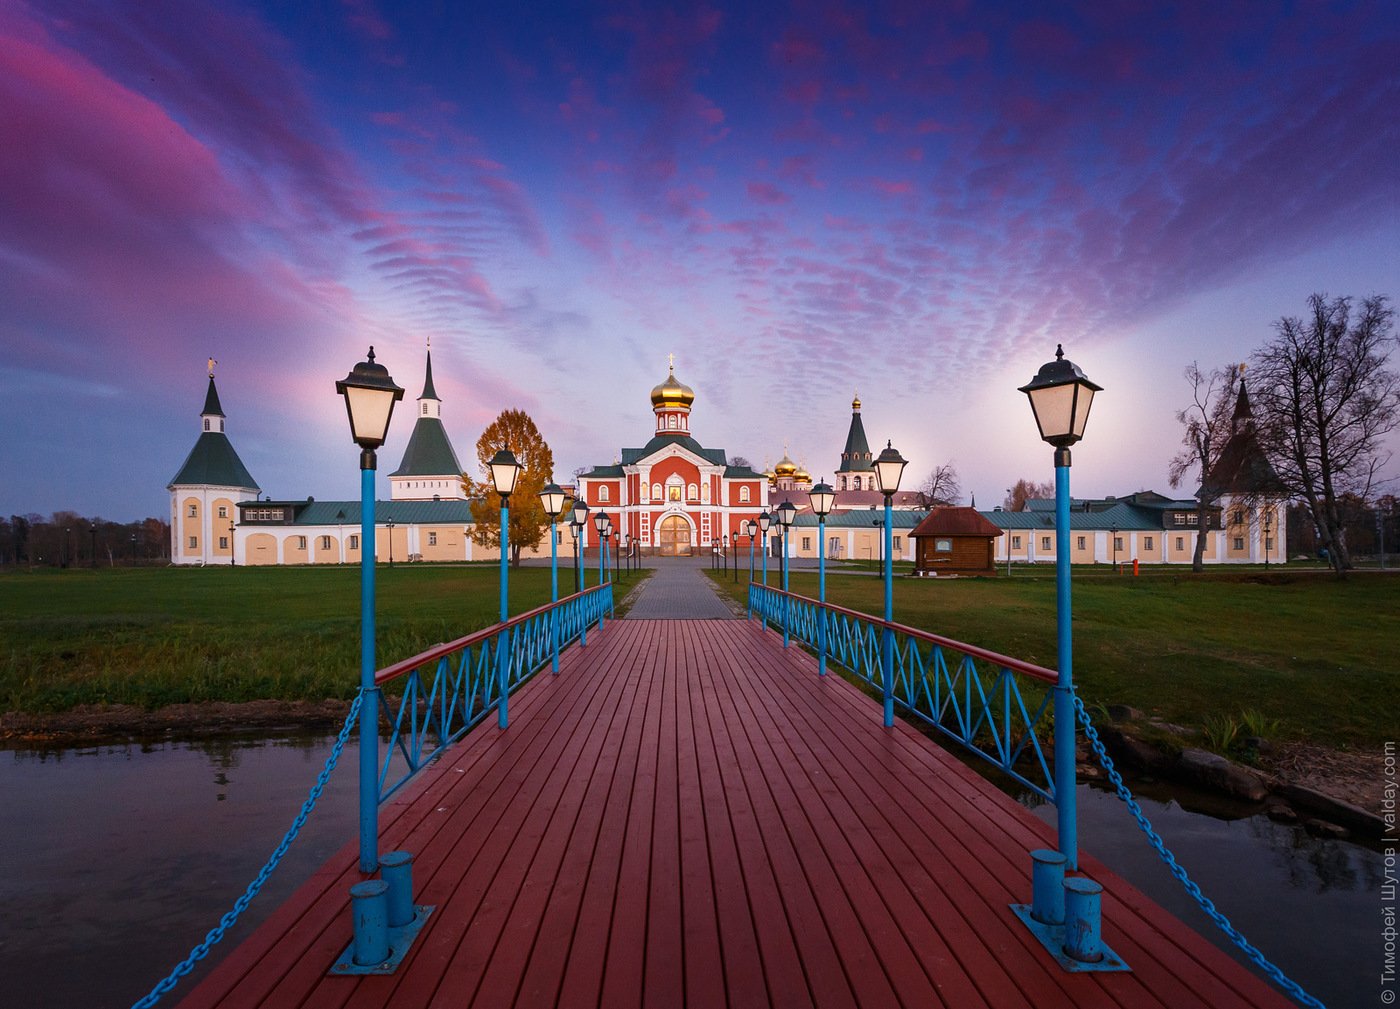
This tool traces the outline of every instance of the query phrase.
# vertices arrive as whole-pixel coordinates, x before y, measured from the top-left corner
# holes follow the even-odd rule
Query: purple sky
[[[1400,9],[1390,2],[1188,4],[824,3],[712,6],[423,4],[421,12],[371,0],[254,5],[197,1],[11,3],[0,6],[0,412],[5,466],[0,513],[73,509],[120,519],[167,512],[166,486],[196,438],[207,357],[214,356],[230,435],[250,471],[273,497],[356,495],[357,457],[334,386],[371,344],[412,399],[421,390],[424,341],[431,336],[445,423],[465,464],[483,427],[504,407],[527,409],[554,448],[559,478],[650,436],[649,392],[674,351],[678,375],[698,391],[692,427],[700,441],[763,464],[789,450],[818,477],[834,470],[857,387],[872,443],[891,438],[910,460],[909,481],[950,458],[986,508],[1019,476],[1049,478],[1052,463],[1017,387],[1064,342],[1067,355],[1105,388],[1074,462],[1078,494],[1165,490],[1187,364],[1241,361],[1313,292],[1400,295],[1400,174],[1396,166]],[[405,411],[381,456],[381,473],[395,468],[412,425]]]

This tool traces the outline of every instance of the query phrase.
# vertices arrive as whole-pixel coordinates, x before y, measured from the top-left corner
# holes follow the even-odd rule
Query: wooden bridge
[[[559,675],[536,675],[512,697],[509,730],[484,723],[394,796],[381,811],[381,849],[413,851],[416,899],[437,908],[394,975],[331,977],[326,972],[352,938],[347,889],[362,878],[349,844],[183,1000],[184,1007],[605,1007],[1038,1007],[1284,1007],[1291,1002],[1090,857],[1082,856],[1082,871],[1103,885],[1103,939],[1133,967],[1131,973],[1065,973],[1007,907],[1030,899],[1030,849],[1053,846],[1052,830],[908,724],[882,728],[879,705],[838,676],[818,677],[814,659],[756,623],[739,620],[616,620],[564,654]]]

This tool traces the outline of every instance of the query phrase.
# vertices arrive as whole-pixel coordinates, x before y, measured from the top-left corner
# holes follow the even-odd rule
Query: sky
[[[1399,9],[1394,3],[825,2],[781,4],[390,4],[381,0],[4,2],[0,18],[0,514],[72,510],[122,520],[167,513],[167,485],[194,443],[212,356],[231,441],[264,491],[276,498],[357,496],[358,457],[335,386],[371,345],[412,401],[421,392],[428,341],[446,427],[467,467],[482,429],[504,408],[526,409],[554,450],[557,478],[645,443],[653,430],[648,395],[674,352],[677,376],[697,391],[691,430],[700,442],[763,465],[787,452],[819,478],[835,470],[857,390],[873,447],[891,441],[910,461],[907,482],[950,460],[984,509],[1018,478],[1050,479],[1053,463],[1018,392],[1059,344],[1103,388],[1075,456],[1074,493],[1104,496],[1166,486],[1191,361],[1210,367],[1244,360],[1314,293],[1400,296]],[[380,457],[381,495],[410,435],[412,410],[400,412]]]

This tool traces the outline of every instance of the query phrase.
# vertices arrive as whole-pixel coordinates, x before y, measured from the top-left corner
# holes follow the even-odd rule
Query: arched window
[[[739,499],[740,503],[750,503],[750,490],[748,486],[741,486],[739,493]]]
[[[422,415],[426,416],[428,412],[428,405],[425,401],[421,405],[421,411]]]
[[[862,486],[861,477],[857,475],[853,478],[854,480],[854,490],[860,490]]]
[[[598,500],[601,502],[605,502],[609,500],[609,487],[605,485],[600,485],[598,489]]]
[[[668,427],[674,430],[677,426],[677,418],[674,414],[668,416]]]
[[[693,501],[698,498],[698,493],[697,486],[693,483],[687,485],[687,500]]]
[[[652,483],[652,497],[657,500],[661,500],[662,496],[661,483]]]

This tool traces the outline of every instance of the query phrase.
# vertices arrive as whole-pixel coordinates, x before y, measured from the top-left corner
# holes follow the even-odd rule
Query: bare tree
[[[1258,374],[1255,385],[1261,442],[1284,483],[1308,502],[1322,547],[1339,577],[1350,567],[1340,503],[1346,493],[1368,498],[1376,475],[1390,459],[1381,442],[1400,420],[1400,376],[1386,368],[1393,314],[1384,295],[1364,298],[1353,321],[1351,297],[1328,298],[1319,292],[1310,297],[1308,318],[1284,317],[1275,322],[1276,337],[1257,352]]]
[[[1038,482],[1021,478],[1007,491],[1007,495],[1003,502],[1003,508],[1008,511],[1025,511],[1026,503],[1029,499],[1051,498],[1055,493],[1055,488],[1052,482]]]
[[[1199,484],[1196,500],[1197,532],[1192,571],[1203,572],[1211,508],[1223,492],[1223,488],[1209,486],[1209,478],[1233,432],[1232,414],[1242,365],[1229,365],[1206,373],[1201,371],[1197,362],[1192,362],[1183,373],[1192,388],[1192,404],[1176,413],[1176,418],[1183,427],[1182,448],[1169,463],[1169,482],[1175,489],[1193,472]]]
[[[925,508],[956,505],[960,503],[962,492],[959,476],[952,461],[935,467],[926,477],[918,489],[921,506]]]
[[[729,458],[728,466],[739,468],[748,468],[752,469],[752,464],[748,458],[741,455],[736,455]]]

